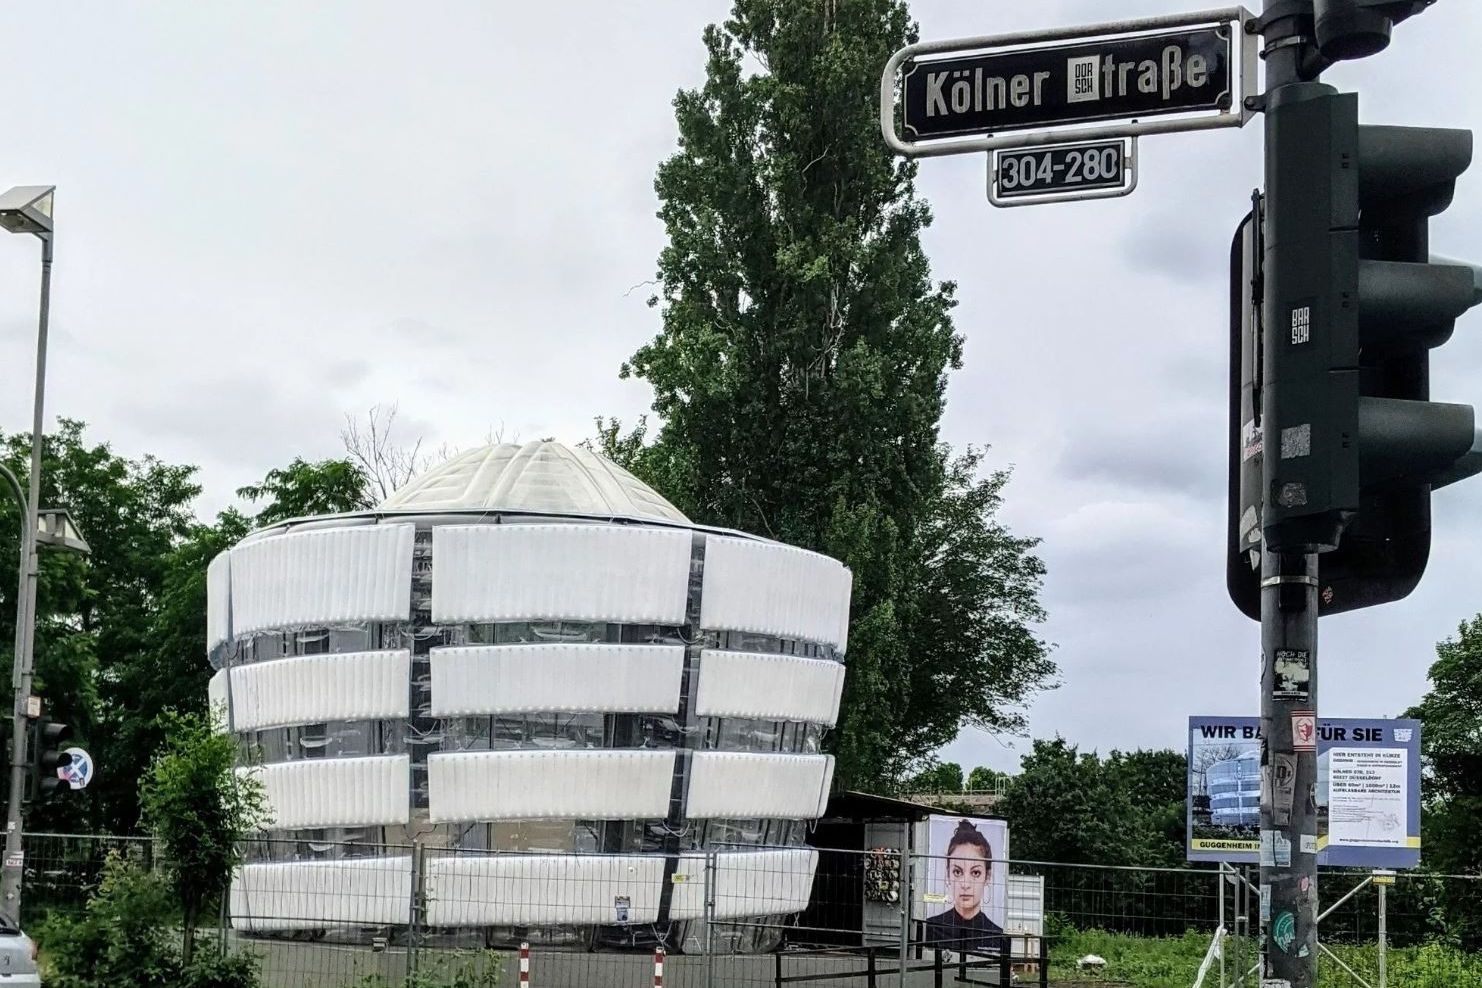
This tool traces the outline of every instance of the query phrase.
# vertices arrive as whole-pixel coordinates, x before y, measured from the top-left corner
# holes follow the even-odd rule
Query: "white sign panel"
[[[1405,847],[1407,843],[1408,751],[1402,748],[1332,748],[1326,751],[1329,800],[1329,824],[1328,841],[1330,846],[1375,847]]]

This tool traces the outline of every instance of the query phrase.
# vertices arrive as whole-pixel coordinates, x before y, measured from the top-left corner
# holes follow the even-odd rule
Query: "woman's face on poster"
[[[976,916],[981,909],[984,892],[990,877],[990,864],[979,848],[969,845],[963,845],[954,849],[947,861],[947,884],[954,908],[962,917],[970,919]]]

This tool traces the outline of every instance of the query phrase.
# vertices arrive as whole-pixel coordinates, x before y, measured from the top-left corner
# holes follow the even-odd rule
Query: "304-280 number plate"
[[[988,189],[990,202],[999,206],[1027,205],[1034,203],[1111,197],[1129,194],[1136,187],[1135,137],[1110,140],[993,151],[990,158]]]

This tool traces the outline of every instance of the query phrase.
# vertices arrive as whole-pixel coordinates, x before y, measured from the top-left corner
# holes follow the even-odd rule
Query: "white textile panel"
[[[262,863],[244,865],[235,873],[230,890],[231,926],[237,930],[256,931],[333,928],[339,926],[405,925],[409,923],[412,883],[412,861],[411,856],[320,861]]]
[[[775,654],[731,652],[707,649],[702,652],[698,684],[697,715],[703,717],[737,717],[808,722],[833,726],[837,717],[845,667],[836,661]]]
[[[832,774],[833,756],[792,754],[703,751],[693,753],[685,815],[693,819],[724,818],[815,819],[822,815]]]
[[[609,525],[545,524],[506,524],[498,525],[442,525],[433,529],[433,623],[459,623],[532,620],[561,620],[678,625],[684,622],[689,580],[692,535],[688,530]]]
[[[409,758],[405,755],[302,760],[236,769],[239,774],[256,774],[263,785],[271,829],[282,830],[342,826],[406,824],[409,816]]]
[[[627,820],[668,816],[675,754],[673,750],[632,750],[582,749],[448,752],[429,755],[428,761],[430,819],[433,823],[530,819],[576,819]]]
[[[842,651],[847,643],[848,616],[852,579],[849,569],[827,556],[780,544],[725,536],[707,535],[700,625],[707,630],[742,631],[833,644]]]
[[[714,880],[716,918],[779,915],[801,912],[808,905],[818,860],[818,852],[810,848],[717,852]],[[685,874],[687,880],[675,883],[670,910],[670,919],[697,919],[705,916],[705,856],[690,854],[681,858],[676,875]]]
[[[255,631],[363,622],[405,620],[410,616],[412,553],[415,526],[410,524],[374,525],[296,532],[266,537],[239,545],[230,553],[231,633],[235,638]]]
[[[431,652],[431,715],[437,717],[540,712],[594,712],[677,713],[684,661],[683,645],[565,644],[551,643],[434,648]]]
[[[231,724],[236,731],[252,731],[271,727],[357,720],[398,719],[409,716],[410,653],[405,650],[321,654],[272,660],[231,668],[231,689],[234,719]]]
[[[230,595],[230,550],[219,553],[213,558],[207,569],[207,652],[223,642],[230,640],[231,634],[229,615]]]
[[[652,923],[658,918],[665,859],[662,855],[526,854],[464,852],[430,857],[426,860],[427,924],[433,927],[470,927],[560,924],[600,925],[619,922],[614,900],[620,897],[628,899],[627,923]]]

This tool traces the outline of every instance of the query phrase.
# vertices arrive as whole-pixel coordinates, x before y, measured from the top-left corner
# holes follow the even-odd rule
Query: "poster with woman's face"
[[[933,815],[928,820],[928,842],[923,891],[916,903],[917,917],[942,930],[943,937],[968,940],[1001,932],[1007,924],[1008,830],[1006,821],[958,816]]]

